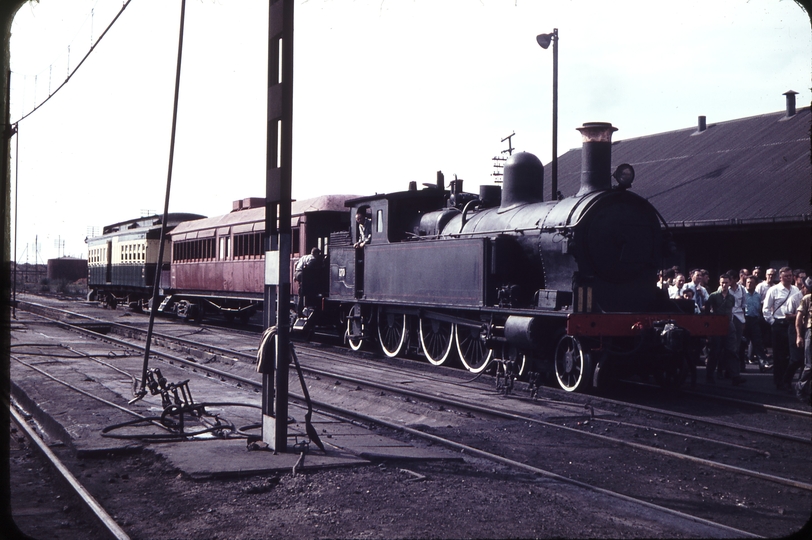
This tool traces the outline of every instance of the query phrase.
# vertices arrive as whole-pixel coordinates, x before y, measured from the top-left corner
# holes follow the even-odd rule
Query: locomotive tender
[[[503,366],[507,378],[530,371],[537,381],[542,373],[554,373],[559,386],[568,391],[584,391],[603,382],[607,373],[630,370],[654,376],[663,383],[681,383],[688,370],[688,346],[695,337],[727,334],[727,319],[719,316],[698,315],[654,286],[667,241],[661,228],[659,212],[646,200],[630,191],[634,169],[624,164],[611,174],[611,135],[617,129],[606,123],[588,123],[579,129],[583,138],[581,186],[576,195],[551,201],[543,201],[543,165],[530,153],[516,153],[506,161],[502,186],[481,186],[479,195],[463,192],[461,180],[454,180],[447,192],[440,172],[436,183],[418,191],[413,182],[408,191],[364,197],[326,196],[294,203],[291,270],[299,255],[317,246],[326,256],[316,288],[320,301],[301,319],[292,318],[293,329],[341,334],[353,350],[375,342],[388,357],[419,353],[436,366],[458,357],[467,369],[478,374],[495,361]],[[198,320],[205,312],[246,319],[262,307],[265,260],[264,199],[237,200],[230,215],[179,222],[170,233],[172,262],[168,280],[161,278],[165,296],[159,310]],[[371,227],[371,242],[358,249],[359,227],[350,225],[350,217],[358,213]],[[291,293],[294,303],[298,287],[293,281]]]

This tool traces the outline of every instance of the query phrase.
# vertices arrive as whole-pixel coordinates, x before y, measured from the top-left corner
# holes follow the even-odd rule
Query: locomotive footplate
[[[571,336],[592,336],[596,337],[605,336],[636,336],[643,330],[654,328],[657,323],[670,322],[686,330],[693,336],[724,336],[728,334],[729,317],[724,315],[707,315],[664,313],[572,313],[567,318],[567,334]]]

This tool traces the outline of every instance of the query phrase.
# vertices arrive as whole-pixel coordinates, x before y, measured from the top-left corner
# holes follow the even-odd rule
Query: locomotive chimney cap
[[[619,129],[614,127],[608,122],[586,122],[582,127],[576,128],[581,134],[583,143],[596,142],[611,142],[612,133]]]
[[[596,191],[607,191],[611,189],[611,161],[612,135],[617,129],[607,122],[589,122],[576,129],[582,134],[581,171],[581,179],[580,188],[576,196],[580,197]]]

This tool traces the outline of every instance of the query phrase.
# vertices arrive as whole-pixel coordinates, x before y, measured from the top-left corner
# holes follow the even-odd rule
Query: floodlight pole
[[[551,186],[551,200],[557,200],[558,184],[557,133],[558,129],[558,30],[556,27],[551,34],[542,34],[537,36],[537,41],[540,46],[545,49],[552,43],[553,49],[553,84],[552,127],[552,162],[551,167],[552,171]]]

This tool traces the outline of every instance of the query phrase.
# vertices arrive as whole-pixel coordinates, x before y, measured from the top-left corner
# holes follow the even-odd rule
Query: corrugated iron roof
[[[796,221],[810,221],[810,197],[812,190],[812,163],[810,159],[810,128],[812,117],[809,107],[798,109],[794,116],[787,118],[786,111],[709,124],[701,133],[696,127],[614,142],[612,146],[612,167],[629,162],[635,169],[635,180],[631,189],[649,200],[660,212],[670,225],[725,225],[729,224]],[[559,157],[559,190],[565,196],[576,194],[580,184],[581,148],[571,150]],[[548,187],[551,170],[549,163],[545,168],[545,182]]]

